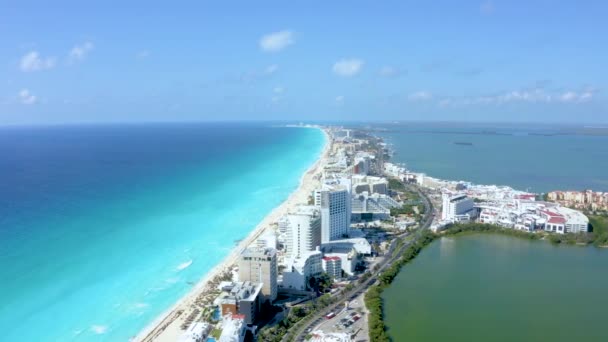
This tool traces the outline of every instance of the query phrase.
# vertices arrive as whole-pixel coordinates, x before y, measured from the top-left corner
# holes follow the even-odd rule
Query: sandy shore
[[[187,317],[196,306],[196,301],[199,296],[210,288],[210,282],[224,272],[229,270],[237,263],[240,253],[254,242],[284,215],[291,211],[297,205],[307,203],[309,195],[320,185],[320,175],[327,162],[332,146],[327,130],[323,130],[326,140],[326,144],[318,160],[306,172],[301,178],[299,187],[280,205],[271,211],[255,228],[246,239],[242,240],[224,260],[205,275],[193,288],[190,292],[183,297],[171,308],[150,324],[131,340],[136,341],[147,341],[172,342],[178,340],[183,332],[180,327],[183,320],[179,317]]]

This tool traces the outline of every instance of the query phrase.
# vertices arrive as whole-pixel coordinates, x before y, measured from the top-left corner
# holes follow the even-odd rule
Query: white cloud
[[[279,86],[277,88],[276,86],[273,90],[274,92],[278,94],[283,93],[285,89],[283,87]]]
[[[335,103],[338,105],[342,105],[344,102],[344,98],[345,100],[344,96],[340,95],[335,98]]]
[[[89,42],[85,42],[85,43],[78,45],[74,46],[70,51],[68,55],[68,60],[71,64],[72,63],[78,62],[84,60],[87,55],[94,47],[93,43]]]
[[[562,94],[558,97],[559,101],[569,103],[579,103],[586,102],[592,100],[593,96],[593,92],[591,91],[586,91],[578,93],[573,91],[567,91]]]
[[[400,76],[403,72],[399,69],[394,67],[388,66],[383,66],[379,71],[379,75],[383,77],[390,78],[394,78]]]
[[[578,96],[575,92],[569,91],[564,93],[559,97],[559,99],[564,102],[570,102],[575,101],[578,97]]]
[[[410,94],[409,93],[408,100],[413,101],[426,101],[432,99],[432,95],[430,92],[424,91],[418,91]]]
[[[30,93],[31,92],[27,89],[22,89],[18,94],[20,102],[25,105],[31,105],[36,103],[38,99],[37,98],[37,97]]]
[[[579,98],[579,102],[585,102],[591,100],[593,97],[593,93],[588,91],[589,92],[585,92],[581,94],[580,94]]]
[[[295,42],[294,36],[292,32],[288,30],[281,31],[272,33],[262,36],[259,42],[259,45],[262,50],[268,52],[277,52],[282,50],[288,46],[294,44]]]
[[[362,68],[364,64],[363,60],[355,58],[351,58],[349,59],[344,59],[340,60],[333,65],[333,72],[340,76],[350,77],[355,75],[359,73]]]
[[[20,69],[25,72],[31,72],[53,68],[55,65],[55,59],[52,57],[42,58],[37,51],[31,51],[23,56],[20,61]]]
[[[587,102],[593,99],[595,90],[589,89],[580,92],[572,91],[565,91],[560,93],[552,92],[548,92],[540,88],[529,90],[516,90],[494,95],[490,95],[474,97],[448,98],[444,98],[439,102],[439,106],[443,107],[450,106],[487,105],[499,105],[519,103],[539,104],[562,103],[572,103],[574,104]]]
[[[272,96],[271,98],[271,102],[273,103],[277,103],[281,101],[281,97],[279,96]]]

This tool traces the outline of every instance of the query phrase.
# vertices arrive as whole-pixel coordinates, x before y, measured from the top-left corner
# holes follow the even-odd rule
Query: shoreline
[[[202,277],[190,291],[183,296],[173,305],[137,333],[130,341],[148,342],[153,341],[176,341],[183,332],[180,327],[179,317],[194,306],[199,296],[207,290],[212,281],[226,271],[230,271],[237,262],[241,252],[253,243],[262,235],[272,228],[273,224],[277,222],[279,218],[287,213],[300,204],[306,204],[310,194],[321,182],[316,176],[323,170],[332,147],[331,138],[326,128],[318,126],[308,126],[302,128],[312,128],[321,130],[325,140],[323,148],[317,159],[304,173],[301,177],[297,188],[289,194],[283,202],[269,212],[254,228],[247,237],[240,241],[224,259],[206,273]]]
[[[528,191],[519,190],[510,185],[502,184],[483,184],[465,180],[449,179],[439,178],[427,173],[426,171],[410,169],[405,162],[396,162],[392,157],[397,151],[393,148],[394,144],[388,143],[385,138],[378,135],[371,134],[374,138],[381,139],[382,142],[386,144],[385,147],[391,156],[388,161],[393,164],[404,168],[409,172],[413,174],[421,174],[428,178],[435,180],[439,182],[448,183],[467,183],[474,186],[494,186],[498,188],[508,188],[515,191],[526,192]]]
[[[542,195],[555,191],[577,191],[592,190],[596,192],[608,192],[608,189],[604,190],[604,188],[600,185],[590,187],[582,186],[566,186],[565,188],[561,188],[558,186],[550,188],[553,190],[543,190],[544,185],[533,184],[517,185],[506,182],[496,183],[491,184],[463,179],[459,179],[452,175],[441,178],[426,171],[420,168],[410,168],[409,163],[407,162],[398,162],[394,159],[394,155],[399,153],[393,146],[396,145],[393,143],[391,138],[387,138],[373,133],[377,133],[379,132],[370,133],[373,137],[381,139],[386,144],[386,148],[392,153],[389,162],[399,165],[406,165],[409,172],[419,174],[423,174],[427,177],[440,181],[458,183],[468,183],[475,186],[495,186],[499,188],[509,188],[516,191],[531,193]],[[575,189],[573,190],[565,190],[567,189]]]

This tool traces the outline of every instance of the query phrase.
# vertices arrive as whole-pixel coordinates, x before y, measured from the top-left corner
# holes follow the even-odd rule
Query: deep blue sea
[[[0,341],[127,341],[189,291],[192,285],[229,253],[237,240],[246,237],[262,218],[297,188],[301,176],[319,155],[325,142],[322,132],[315,129],[273,127],[259,124],[171,124],[31,127],[3,127],[0,132]]]
[[[606,128],[575,126],[563,126],[536,124],[469,124],[447,123],[396,123],[372,126],[389,131],[377,134],[385,139],[396,152],[392,161],[406,164],[409,169],[442,179],[470,181],[479,184],[508,185],[520,190],[527,190],[535,192],[546,192],[554,190],[577,190],[592,189],[598,191],[608,191],[608,135],[599,135],[607,132]]]

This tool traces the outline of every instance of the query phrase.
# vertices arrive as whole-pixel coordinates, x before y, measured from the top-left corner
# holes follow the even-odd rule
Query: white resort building
[[[286,231],[285,252],[287,258],[294,257],[299,257],[303,253],[313,251],[321,244],[321,216],[319,208],[314,206],[299,206],[294,213],[286,215],[287,226]]]
[[[351,202],[352,220],[356,222],[361,221],[382,220],[390,218],[390,209],[400,207],[400,204],[389,196],[375,193],[370,195],[366,192],[360,193],[362,194],[353,195]]]
[[[539,229],[560,234],[571,233],[579,233],[588,231],[589,220],[584,214],[576,210],[560,206],[559,204],[528,199],[508,199],[482,203],[477,207],[481,209],[478,222],[502,225],[504,227],[527,231],[533,231]]]
[[[246,330],[244,319],[243,315],[228,315],[223,318],[222,325],[222,332],[218,342],[243,342],[245,338]]]
[[[468,198],[466,194],[462,193],[455,193],[447,191],[442,192],[442,212],[441,219],[445,221],[468,221],[473,217],[472,213],[474,209],[474,202],[472,199]]]
[[[307,290],[310,278],[319,276],[323,272],[322,263],[322,253],[316,249],[315,251],[305,252],[298,257],[287,260],[286,267],[282,275],[282,279],[281,283],[283,288],[288,289],[303,290]]]
[[[353,194],[359,194],[365,192],[370,194],[374,193],[386,195],[388,192],[388,182],[386,178],[380,177],[360,175],[352,175],[352,190]]]
[[[205,322],[195,322],[190,325],[186,331],[180,337],[178,341],[181,342],[203,342],[207,340],[208,334],[210,330],[210,325]]]
[[[574,233],[587,232],[589,222],[587,217],[579,211],[563,207],[557,207],[540,211],[541,216],[547,221],[544,226],[544,230],[563,234],[566,233]]]

